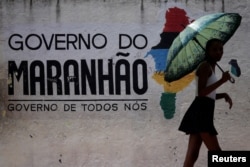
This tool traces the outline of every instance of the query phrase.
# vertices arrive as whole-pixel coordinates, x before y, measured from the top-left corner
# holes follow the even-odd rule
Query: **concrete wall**
[[[250,102],[249,83],[250,79],[249,38],[249,1],[245,0],[237,1],[230,0],[208,1],[189,0],[185,1],[149,1],[111,0],[101,1],[40,0],[0,1],[0,115],[0,166],[17,167],[55,167],[59,166],[72,167],[94,167],[98,166],[117,167],[159,167],[163,166],[176,167],[182,166],[187,148],[188,136],[177,130],[183,116],[195,95],[195,83],[192,81],[181,90],[175,91],[174,112],[173,118],[165,119],[161,103],[162,94],[167,92],[163,84],[153,77],[162,73],[156,69],[155,59],[151,56],[145,57],[152,47],[160,42],[160,36],[166,23],[165,16],[167,9],[176,7],[184,10],[190,21],[198,18],[206,14],[218,12],[228,12],[239,13],[242,17],[242,23],[234,35],[224,47],[224,57],[219,64],[226,70],[230,70],[229,60],[237,59],[242,73],[235,84],[227,83],[217,91],[222,92],[228,92],[232,97],[234,105],[230,111],[227,104],[223,100],[216,102],[215,122],[221,147],[225,150],[250,150],[249,140],[250,136]],[[80,39],[74,37],[81,33],[87,41],[90,36],[90,44],[89,48],[82,43],[82,48],[76,45],[70,44],[68,49],[65,42],[52,43],[51,49],[47,49],[44,41],[40,43],[39,39],[50,41],[57,33],[59,41],[64,41],[69,33],[69,40]],[[91,59],[95,64],[96,74],[95,81],[86,86],[86,92],[81,92],[85,89],[81,75],[86,68],[91,66]],[[23,50],[14,50],[8,42],[13,34],[20,34],[12,39],[21,39],[24,43]],[[197,166],[204,167],[207,163],[207,150],[203,144]],[[104,82],[104,92],[101,93],[100,72],[106,75],[112,72],[114,86],[109,80]],[[16,70],[12,73],[9,72],[11,62],[18,67],[23,63],[27,62],[27,70],[22,73]],[[125,47],[131,43],[128,36],[135,38],[135,46]],[[48,82],[62,83],[61,87],[53,83],[53,88],[49,88]],[[117,56],[117,52],[128,53],[127,57]],[[21,46],[13,40],[13,47],[17,49]],[[50,68],[48,64],[52,59],[55,64]],[[96,89],[96,93],[89,91],[91,86]],[[44,80],[44,93],[40,88]],[[67,68],[67,63],[76,63]],[[28,47],[24,45],[27,38]],[[49,77],[49,69],[53,75]],[[82,64],[85,60],[88,66]],[[218,69],[217,76],[221,77]],[[121,82],[114,82],[120,78]],[[36,87],[32,95],[34,84]],[[8,89],[14,90],[12,94]],[[52,90],[52,95],[47,91]]]

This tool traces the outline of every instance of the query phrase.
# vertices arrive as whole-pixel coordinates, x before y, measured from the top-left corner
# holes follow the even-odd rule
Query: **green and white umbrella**
[[[204,60],[205,56],[205,51],[204,49],[208,40],[215,38],[220,39],[225,44],[232,36],[241,23],[241,16],[236,13],[218,13],[206,15],[198,19],[190,24],[176,37],[171,46],[168,53],[167,60],[167,64],[165,72],[165,80],[169,82],[175,81],[195,70],[200,63]]]

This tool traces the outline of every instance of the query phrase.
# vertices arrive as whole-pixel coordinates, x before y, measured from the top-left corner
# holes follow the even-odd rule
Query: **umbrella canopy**
[[[193,71],[203,61],[205,57],[205,51],[204,49],[208,40],[215,38],[219,39],[225,44],[231,37],[239,26],[241,21],[241,16],[236,13],[215,13],[217,14],[212,14],[204,16],[198,19],[192,23],[187,26],[175,39],[172,44],[169,50],[167,58],[167,64],[165,72],[165,81],[171,82],[179,79]]]

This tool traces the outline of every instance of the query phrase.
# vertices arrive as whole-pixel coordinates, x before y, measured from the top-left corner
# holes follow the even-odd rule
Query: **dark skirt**
[[[214,118],[214,116],[215,100],[212,99],[208,97],[196,97],[188,109],[184,116],[180,125],[179,130],[184,132],[187,134],[192,134],[196,133],[207,132],[213,135],[217,135],[218,134],[214,126],[213,120]]]

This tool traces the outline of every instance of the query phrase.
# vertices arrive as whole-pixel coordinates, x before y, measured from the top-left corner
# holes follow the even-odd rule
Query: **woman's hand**
[[[226,93],[225,92],[224,97],[225,100],[228,104],[229,102],[229,109],[231,109],[233,104],[231,97]]]
[[[222,78],[221,79],[223,83],[229,80],[231,77],[229,73],[229,71],[227,71],[222,74]]]

